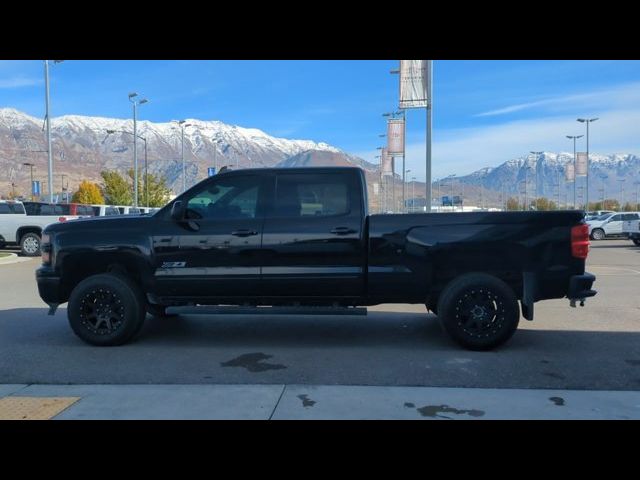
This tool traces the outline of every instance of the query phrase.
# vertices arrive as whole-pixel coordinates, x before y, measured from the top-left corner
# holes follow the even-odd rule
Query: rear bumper
[[[36,278],[39,294],[43,301],[49,305],[53,304],[57,305],[66,301],[63,296],[63,293],[61,285],[61,279],[51,267],[42,266],[36,270]]]
[[[570,278],[569,291],[567,295],[568,299],[577,300],[595,296],[597,292],[591,288],[596,279],[595,275],[586,272],[581,275],[575,275]]]

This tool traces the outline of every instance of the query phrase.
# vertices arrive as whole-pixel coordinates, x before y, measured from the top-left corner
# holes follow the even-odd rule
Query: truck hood
[[[129,216],[123,215],[122,216],[102,217],[89,217],[76,219],[49,225],[45,230],[45,233],[52,233],[76,231],[93,231],[121,229],[127,229],[143,227],[151,220],[151,216],[143,216],[133,215]]]

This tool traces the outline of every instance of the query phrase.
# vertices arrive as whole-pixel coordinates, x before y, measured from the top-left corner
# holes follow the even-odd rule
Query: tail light
[[[572,227],[571,234],[571,246],[572,256],[576,258],[582,259],[586,259],[588,255],[589,249],[589,229],[587,224],[575,225],[577,226]]]
[[[58,218],[58,221],[61,222],[66,222],[67,220],[67,218],[63,216],[62,216]]]

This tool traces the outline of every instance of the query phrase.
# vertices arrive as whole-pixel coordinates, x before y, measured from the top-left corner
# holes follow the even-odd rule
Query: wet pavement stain
[[[561,380],[565,380],[566,378],[566,377],[560,374],[553,372],[543,372],[543,374],[549,377]]]
[[[625,362],[630,365],[635,366],[640,366],[640,360],[636,359],[625,359]]]
[[[453,419],[440,413],[452,413],[456,415],[468,415],[474,417],[479,417],[484,416],[485,412],[481,410],[477,410],[473,409],[469,410],[463,410],[454,408],[447,405],[429,405],[417,409],[418,412],[424,417],[442,418],[449,419]]]
[[[415,404],[409,402],[405,402],[404,405],[404,407],[409,408],[415,408]]]
[[[307,394],[303,394],[297,396],[302,402],[303,407],[307,408],[308,407],[313,407],[317,402],[313,400],[309,399]]]
[[[557,406],[564,406],[565,404],[565,400],[561,397],[550,397],[549,400],[555,404]]]
[[[244,354],[236,358],[226,362],[222,362],[220,366],[227,367],[242,367],[251,372],[263,372],[269,370],[278,370],[288,368],[284,365],[278,364],[262,363],[263,361],[273,357],[273,355],[267,355],[260,352]]]
[[[539,361],[541,362],[539,363],[548,364],[551,362],[548,360],[544,359]]]

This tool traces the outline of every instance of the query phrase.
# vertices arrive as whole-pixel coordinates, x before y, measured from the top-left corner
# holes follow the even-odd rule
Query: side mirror
[[[179,222],[184,220],[185,212],[184,206],[182,201],[175,201],[172,206],[170,215],[172,220]]]

